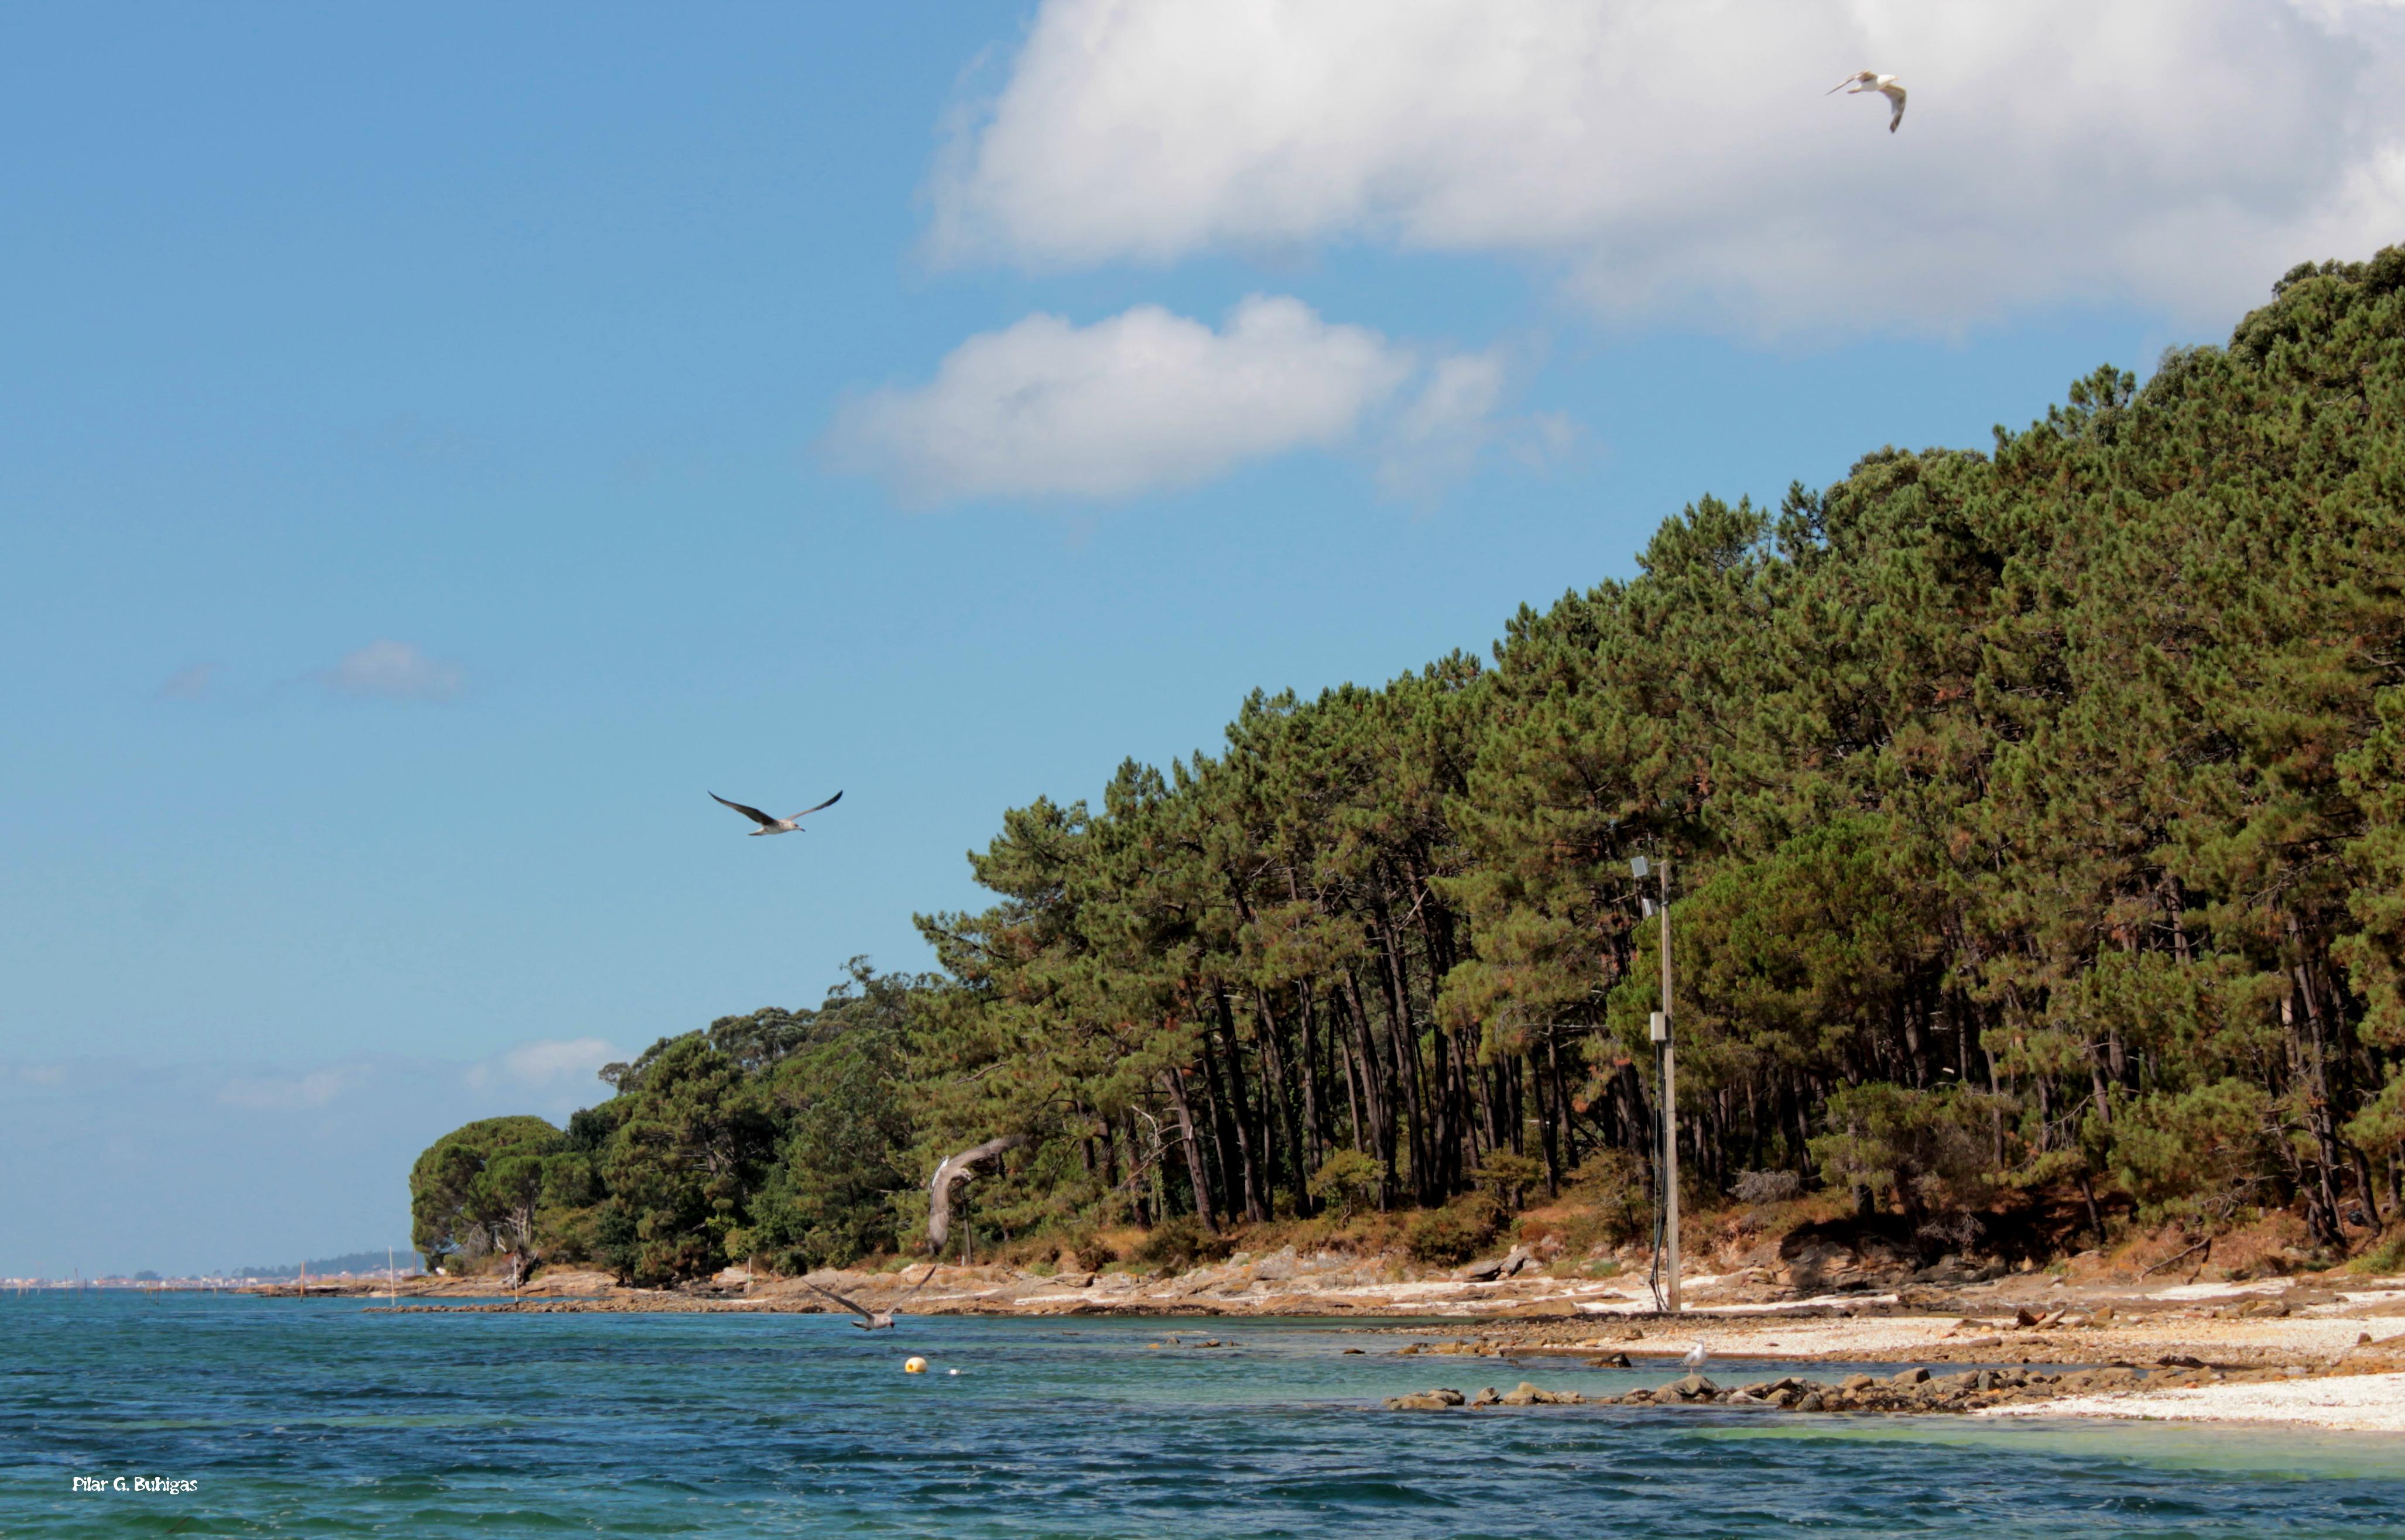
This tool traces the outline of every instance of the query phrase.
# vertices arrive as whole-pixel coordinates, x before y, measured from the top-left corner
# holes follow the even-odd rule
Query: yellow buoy
[[[912,1356],[906,1361],[904,1367],[906,1373],[918,1374],[925,1372],[928,1365],[923,1357]]]

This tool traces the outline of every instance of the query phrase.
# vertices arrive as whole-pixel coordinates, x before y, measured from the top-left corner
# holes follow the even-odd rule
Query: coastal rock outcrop
[[[1574,1391],[1549,1391],[1525,1380],[1507,1393],[1485,1386],[1467,1405],[1474,1408],[1588,1405],[1755,1407],[1802,1412],[1842,1411],[1893,1414],[1961,1413],[2014,1401],[2040,1401],[2071,1394],[2190,1386],[2227,1378],[2217,1371],[2182,1371],[2147,1378],[2144,1371],[2111,1366],[2060,1375],[2018,1368],[1985,1368],[1934,1376],[1920,1368],[1885,1379],[1855,1374],[1835,1384],[1793,1376],[1725,1388],[1699,1373],[1617,1395],[1592,1397]],[[1390,1399],[1385,1405],[1394,1410],[1437,1410],[1465,1404],[1457,1391],[1433,1390]],[[2275,1378],[2280,1371],[2257,1369],[2249,1378]]]
[[[1458,1281],[1486,1281],[1511,1278],[1524,1271],[1540,1267],[1543,1265],[1529,1247],[1515,1245],[1504,1257],[1471,1264],[1456,1270],[1453,1277]]]

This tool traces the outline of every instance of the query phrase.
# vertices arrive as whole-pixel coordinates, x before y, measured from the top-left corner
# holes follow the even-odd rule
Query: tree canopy
[[[540,1117],[518,1115],[478,1120],[446,1135],[422,1155],[412,1172],[413,1245],[431,1262],[457,1255],[471,1260],[491,1253],[519,1250],[529,1242],[548,1187],[556,1199],[570,1175],[571,1154],[560,1130]]]

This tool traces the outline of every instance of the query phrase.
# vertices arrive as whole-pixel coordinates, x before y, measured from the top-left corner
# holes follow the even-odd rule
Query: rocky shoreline
[[[1452,1388],[1439,1388],[1386,1399],[1386,1409],[1417,1411],[1548,1405],[1751,1407],[1794,1412],[1967,1413],[2015,1403],[2042,1403],[2067,1397],[2289,1379],[2290,1370],[2224,1368],[2174,1363],[2150,1369],[2122,1365],[2053,1372],[2022,1368],[1984,1368],[1935,1376],[1920,1365],[1884,1378],[1858,1372],[1832,1382],[1790,1376],[1725,1388],[1701,1373],[1614,1395],[1588,1396],[1575,1391],[1548,1392],[1526,1380],[1506,1393],[1488,1387],[1469,1397]]]
[[[1684,1281],[1690,1308],[1675,1319],[1657,1314],[1643,1283],[1491,1264],[1425,1277],[1389,1258],[1287,1251],[1165,1276],[946,1267],[816,1273],[809,1281],[877,1309],[925,1315],[1314,1318],[1353,1322],[1359,1351],[1496,1362],[1571,1358],[1591,1368],[1675,1367],[1686,1350],[1701,1342],[1714,1363],[1751,1365],[1746,1380],[1726,1386],[1697,1374],[1606,1397],[1544,1390],[1524,1379],[1512,1391],[1433,1389],[1389,1402],[1399,1411],[1580,1405],[1746,1407],[1799,1412],[2254,1418],[2405,1431],[2405,1280],[2331,1274],[2198,1284],[2107,1278],[2078,1281],[2028,1273],[1962,1283],[1806,1296],[1745,1272]],[[553,1268],[507,1299],[486,1281],[440,1279],[353,1288],[370,1309],[416,1313],[841,1313],[806,1282],[728,1272],[700,1289],[639,1291],[598,1273]],[[1808,1378],[1806,1366],[1898,1364],[1901,1374]],[[1762,1366],[1787,1365],[1799,1372],[1765,1377]],[[2346,1379],[2344,1394],[2310,1388]]]
[[[1669,1331],[1712,1337],[1715,1355],[1820,1358],[2092,1362],[2187,1351],[2210,1362],[2259,1350],[2278,1360],[2302,1347],[2326,1357],[2368,1337],[2405,1334],[2405,1279],[2334,1274],[2187,1284],[2105,1276],[2076,1281],[2032,1272],[1948,1285],[1922,1283],[1809,1295],[1750,1269],[1682,1279],[1688,1307],[1674,1325],[1659,1314],[1640,1275],[1593,1277],[1506,1263],[1430,1273],[1389,1254],[1302,1253],[1291,1247],[1170,1275],[915,1264],[879,1270],[824,1270],[798,1280],[730,1270],[702,1284],[672,1289],[627,1288],[602,1272],[553,1267],[514,1293],[475,1277],[313,1283],[307,1293],[430,1309],[641,1311],[833,1311],[822,1287],[877,1309],[932,1315],[1305,1317],[1458,1322],[1466,1343],[1509,1344],[1516,1351],[1615,1351]],[[263,1285],[248,1291],[261,1297],[291,1297],[292,1285]]]

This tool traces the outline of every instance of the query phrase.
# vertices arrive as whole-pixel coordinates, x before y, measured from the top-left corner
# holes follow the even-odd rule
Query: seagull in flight
[[[1900,123],[1906,108],[1906,91],[1894,76],[1879,74],[1870,70],[1864,70],[1844,79],[1827,94],[1845,90],[1849,95],[1875,91],[1886,95],[1892,107],[1889,130],[1892,134]]]
[[[758,809],[709,793],[714,801],[749,818],[761,826],[750,832],[752,835],[775,834],[799,831],[799,819],[832,805],[844,794],[839,791],[822,804],[782,819],[776,818]]]
[[[940,1162],[930,1182],[929,1239],[932,1247],[940,1252],[948,1238],[952,1200],[958,1184],[969,1179],[974,1166],[1028,1142],[1026,1136],[1015,1134],[999,1137],[949,1157]]]
[[[892,1328],[895,1324],[893,1310],[872,1311],[847,1297],[821,1286],[805,1278],[804,1284],[845,1309],[862,1317],[851,1323],[861,1329],[870,1331]],[[895,1310],[932,1279],[936,1267],[931,1264],[926,1274],[895,1302]]]

